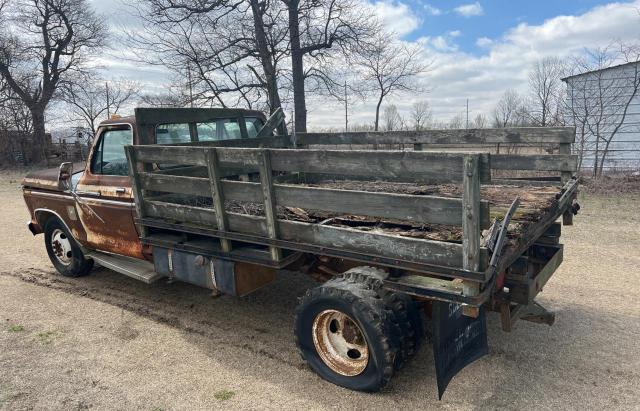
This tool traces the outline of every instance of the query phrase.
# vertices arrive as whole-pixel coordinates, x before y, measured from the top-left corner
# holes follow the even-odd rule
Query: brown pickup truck
[[[278,111],[268,119],[260,112],[235,109],[138,109],[134,116],[101,123],[85,168],[75,173],[69,162],[54,170],[29,174],[23,181],[24,197],[32,217],[28,227],[34,235],[44,233],[46,249],[55,268],[64,276],[77,277],[88,274],[95,263],[150,284],[163,277],[212,289],[214,293],[243,296],[273,281],[280,269],[303,272],[322,283],[305,294],[296,310],[295,333],[297,346],[313,370],[326,380],[353,390],[378,391],[421,346],[424,335],[431,337],[440,397],[456,372],[487,353],[486,311],[498,311],[505,332],[519,319],[552,325],[555,316],[533,300],[562,262],[561,224],[570,225],[577,210],[577,158],[569,153],[576,131],[571,128],[532,128],[364,133],[300,133],[290,136],[272,135],[284,116]]]

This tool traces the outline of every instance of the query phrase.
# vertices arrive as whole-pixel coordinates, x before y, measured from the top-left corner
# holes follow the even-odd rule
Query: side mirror
[[[58,187],[65,191],[69,191],[71,188],[71,179],[73,172],[73,162],[65,162],[60,165],[58,175]]]

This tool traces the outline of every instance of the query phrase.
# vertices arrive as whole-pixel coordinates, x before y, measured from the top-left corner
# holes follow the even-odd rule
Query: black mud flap
[[[434,301],[432,314],[433,334],[433,347],[439,399],[441,399],[448,384],[455,375],[467,365],[480,358],[488,353],[486,322],[486,316],[484,308],[480,308],[478,318],[465,317],[462,313],[462,305],[451,303]]]

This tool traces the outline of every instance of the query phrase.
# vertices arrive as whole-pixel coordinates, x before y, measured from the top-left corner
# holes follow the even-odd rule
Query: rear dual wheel
[[[371,267],[357,267],[305,293],[296,311],[295,329],[296,341],[302,356],[316,373],[326,380],[349,389],[364,391],[378,391],[388,383],[394,373],[415,351],[420,344],[415,342],[421,338],[422,324],[418,331],[408,318],[415,318],[413,300],[382,290],[381,276],[385,273]]]

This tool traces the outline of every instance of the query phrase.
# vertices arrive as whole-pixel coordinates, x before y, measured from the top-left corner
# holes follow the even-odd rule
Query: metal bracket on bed
[[[512,217],[521,202],[518,196],[513,201],[503,219],[499,229],[497,232],[497,236],[492,243],[493,238],[490,238],[490,242],[486,245],[492,252],[490,263],[487,271],[492,271],[491,277],[495,277],[495,271],[500,257],[502,253],[503,248],[507,235],[508,226]]]
[[[488,280],[482,292],[476,297],[474,297],[474,301],[471,305],[478,307],[486,301],[493,292],[493,288],[497,277],[497,268],[500,257],[502,253],[507,236],[507,232],[510,221],[518,207],[520,203],[519,197],[516,197],[510,206],[498,229],[494,229],[490,235],[486,245],[492,252],[492,253],[489,265],[485,272],[485,276]],[[478,310],[471,310],[471,313]],[[493,224],[497,224],[497,221]]]

